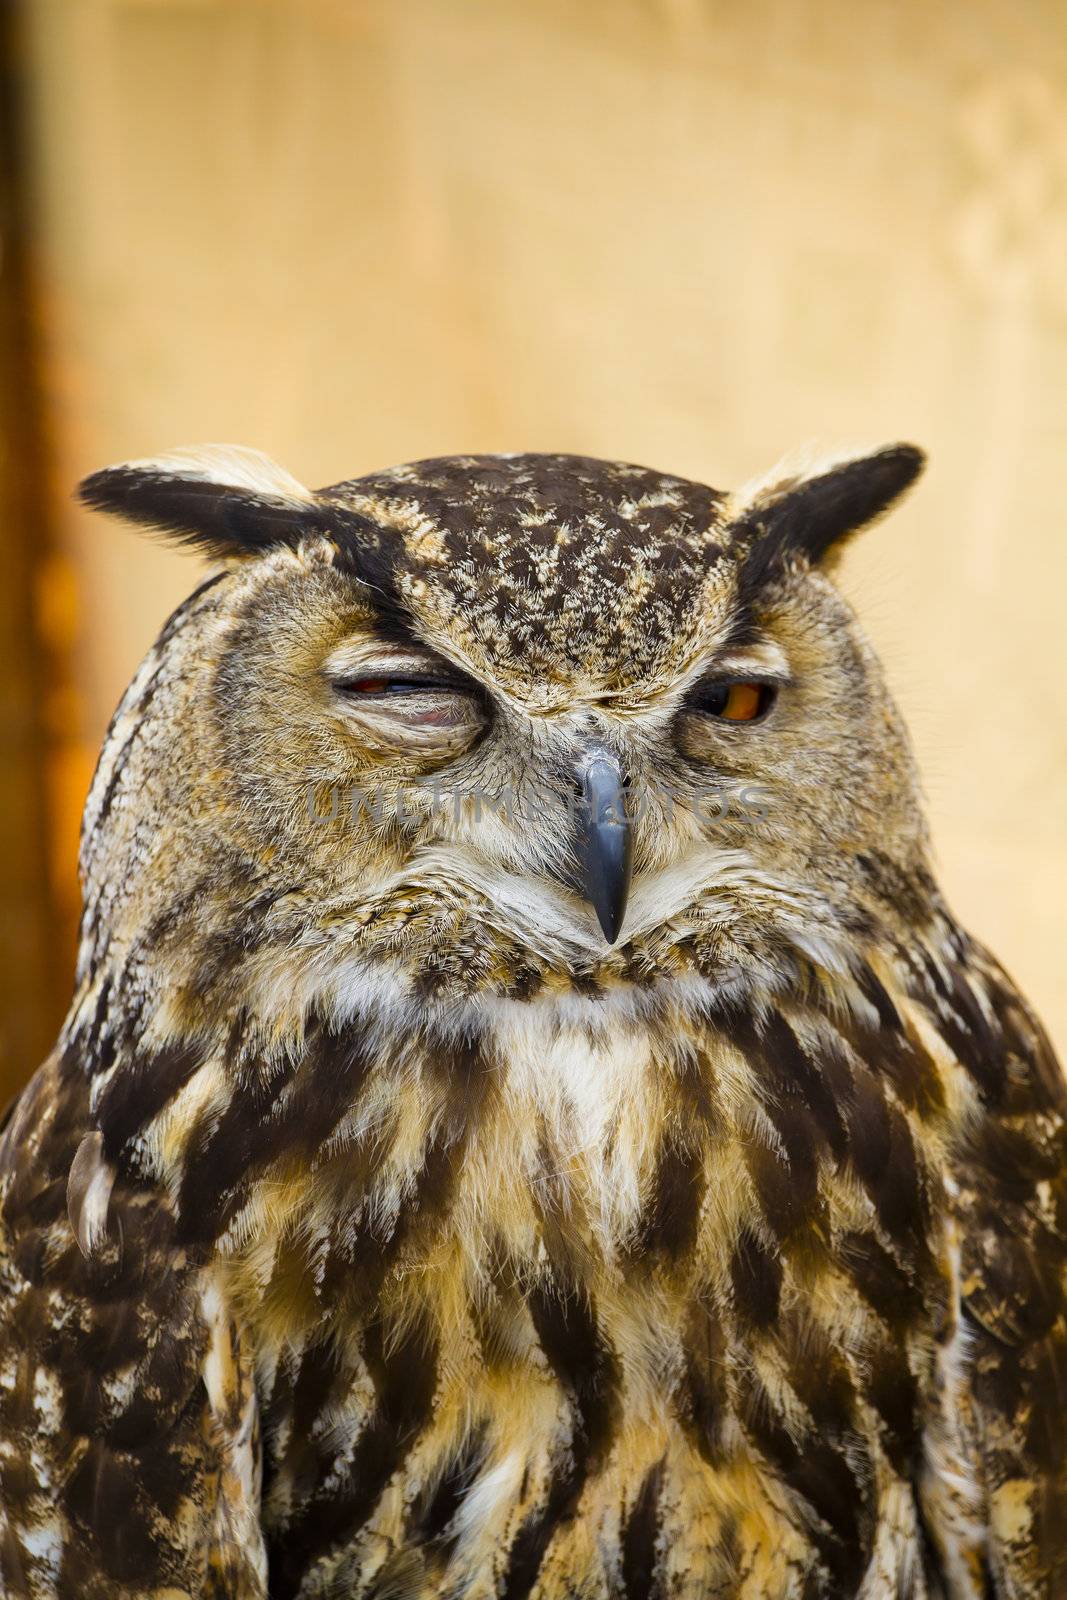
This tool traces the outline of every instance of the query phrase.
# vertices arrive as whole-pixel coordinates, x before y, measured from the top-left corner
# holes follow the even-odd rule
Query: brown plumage
[[[75,998],[58,1047],[20,1100],[0,1144],[0,1575],[5,1596],[537,1600],[965,1600],[1066,1594],[1067,1191],[1061,1075],[1039,1028],[1007,977],[954,923],[932,880],[913,761],[878,665],[826,569],[849,533],[881,514],[919,472],[920,454],[902,445],[858,460],[784,470],[734,496],[635,467],[564,456],[469,457],[423,462],[312,493],[253,452],[192,451],[95,475],[86,499],[204,548],[222,564],[168,623],[114,717],[85,812],[83,937]],[[608,784],[617,812],[593,815],[596,785]]]

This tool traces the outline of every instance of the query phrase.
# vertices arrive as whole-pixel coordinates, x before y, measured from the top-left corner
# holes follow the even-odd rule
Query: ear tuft
[[[321,513],[314,495],[283,469],[259,451],[233,446],[210,445],[171,452],[158,458],[124,463],[90,475],[78,486],[78,499],[93,509],[112,513],[220,558],[256,554],[276,544],[293,543],[321,527]]]
[[[742,496],[742,510],[734,525],[734,536],[750,544],[746,566],[751,562],[768,573],[792,556],[820,563],[851,534],[882,516],[918,477],[925,463],[924,453],[914,445],[900,443],[869,454],[763,482]]]

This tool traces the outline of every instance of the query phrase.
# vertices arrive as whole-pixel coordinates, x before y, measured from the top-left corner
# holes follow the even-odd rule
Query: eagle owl
[[[997,963],[957,925],[934,884],[910,746],[871,649],[829,574],[844,542],[912,484],[922,454],[905,445],[782,470],[733,495],[640,467],[560,454],[430,459],[311,492],[255,452],[212,448],[111,468],[85,481],[83,499],[208,552],[214,572],[168,621],[117,710],[87,802],[82,855],[85,907],[75,995],[57,1047],[11,1112],[0,1148],[0,1569],[5,1597],[101,1600],[370,1600],[1016,1600],[1067,1595],[1067,1209],[1063,1083],[1041,1028]]]

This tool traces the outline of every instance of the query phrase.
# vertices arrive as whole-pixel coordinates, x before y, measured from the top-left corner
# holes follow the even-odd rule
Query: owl
[[[85,902],[75,996],[56,1048],[11,1112],[0,1145],[0,1575],[11,1600],[1029,1600],[1067,1595],[1067,1179],[1063,1081],[1040,1026],[1001,967],[957,924],[935,885],[913,756],[876,659],[832,575],[848,536],[881,516],[919,474],[921,452],[901,444],[858,457],[792,463],[733,495],[634,465],[547,453],[430,459],[311,492],[256,452],[212,447],[106,469],[82,485],[83,500],[206,552],[213,571],[165,625],[114,716],[87,802],[81,860]]]

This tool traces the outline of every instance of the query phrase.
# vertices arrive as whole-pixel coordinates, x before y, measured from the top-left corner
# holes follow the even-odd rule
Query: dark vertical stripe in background
[[[0,8],[0,1097],[4,1102],[25,1080],[51,1046],[70,989],[70,933],[63,931],[49,891],[47,778],[48,734],[46,723],[52,667],[47,663],[38,629],[40,576],[52,546],[46,505],[48,479],[38,352],[34,269],[22,118],[26,89],[17,6],[8,0]]]

